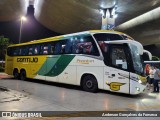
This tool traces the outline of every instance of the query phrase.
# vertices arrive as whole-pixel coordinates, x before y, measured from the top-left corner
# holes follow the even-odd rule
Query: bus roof
[[[124,35],[128,36],[130,39],[131,37],[121,32],[110,30],[90,30],[88,31],[80,32],[69,34],[63,35],[52,37],[42,39],[30,41],[28,42],[17,44],[13,44],[8,47],[18,46],[27,45],[31,44],[40,43],[46,42],[55,41],[69,37],[73,36],[89,34],[94,33],[110,33]]]

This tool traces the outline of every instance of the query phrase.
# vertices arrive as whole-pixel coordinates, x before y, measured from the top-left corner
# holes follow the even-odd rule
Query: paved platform
[[[0,111],[63,111],[75,111],[76,115],[80,115],[83,111],[83,114],[92,114],[87,111],[160,111],[160,93],[151,93],[152,89],[144,91],[142,94],[132,96],[132,95],[114,93],[107,91],[100,90],[98,93],[91,93],[82,91],[80,87],[68,85],[40,81],[38,80],[30,80],[24,81],[12,79],[2,78],[0,81]],[[60,117],[26,118],[13,118],[16,120],[55,120],[63,119],[68,120],[101,120],[115,120],[124,119],[124,118],[114,117],[77,117],[72,117],[66,116],[68,117]],[[154,117],[148,117],[150,118],[142,117],[136,117],[135,119],[141,120],[146,119],[150,120],[152,119],[157,120],[160,118]],[[128,118],[124,117],[127,119],[134,120],[134,118]],[[14,119],[12,118],[6,118],[9,119]],[[99,113],[94,113],[97,114]]]

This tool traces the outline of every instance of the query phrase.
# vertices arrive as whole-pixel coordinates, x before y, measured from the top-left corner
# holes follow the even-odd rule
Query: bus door
[[[104,89],[109,89],[111,91],[125,93],[129,93],[130,82],[129,77],[129,62],[128,57],[129,49],[128,45],[116,44],[110,44],[109,46],[108,53],[109,51],[107,58],[108,64],[104,69]],[[110,67],[107,67],[108,66]]]

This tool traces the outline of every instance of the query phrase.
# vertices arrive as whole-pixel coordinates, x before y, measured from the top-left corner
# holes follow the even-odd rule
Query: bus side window
[[[19,48],[17,47],[16,46],[14,50],[14,54],[16,57],[19,53]]]
[[[65,54],[66,42],[66,40],[64,40],[60,42],[62,47],[61,52],[61,54]]]
[[[29,55],[29,46],[26,46],[25,49],[25,54],[23,55],[27,55],[25,56]]]
[[[7,55],[10,56],[11,56],[11,48],[7,48]]]
[[[62,48],[62,46],[59,41],[58,41],[55,46],[55,54],[61,54]]]
[[[44,55],[48,54],[48,47],[49,46],[45,45],[43,47],[43,54],[46,54]]]
[[[75,40],[74,42],[73,40],[72,47],[72,53],[75,54],[79,54],[79,47],[78,46],[79,40]]]
[[[33,55],[33,47],[31,45],[29,48],[29,55]]]
[[[34,54],[37,55],[40,53],[40,45],[36,45],[34,49]]]
[[[51,45],[52,44],[48,43],[48,54],[51,54]]]
[[[83,54],[87,54],[92,55],[99,56],[98,48],[97,48],[96,44],[91,36],[85,36],[87,37],[83,37],[83,40],[81,37],[81,42],[82,46],[81,44],[81,49],[83,49]]]
[[[72,42],[69,38],[66,42],[65,51],[66,54],[71,53],[72,43]]]
[[[13,57],[16,53],[16,51],[15,47],[13,47],[13,52],[12,50]]]
[[[9,56],[13,56],[14,54],[13,55],[14,49],[13,51],[14,48],[13,47],[9,47],[7,50],[7,55]]]
[[[22,46],[22,54],[20,55],[24,56],[25,54],[25,46]]]
[[[55,54],[55,46],[54,42],[52,43],[51,44],[51,49],[50,54]]]
[[[107,47],[104,41],[98,41],[98,43],[100,47],[100,48],[102,51],[103,52],[107,52]]]

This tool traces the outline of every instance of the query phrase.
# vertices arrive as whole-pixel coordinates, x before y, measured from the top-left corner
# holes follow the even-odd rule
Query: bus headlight
[[[141,80],[138,81],[141,85],[142,81]]]
[[[135,88],[137,89],[135,90],[140,91],[140,88],[138,87]]]

